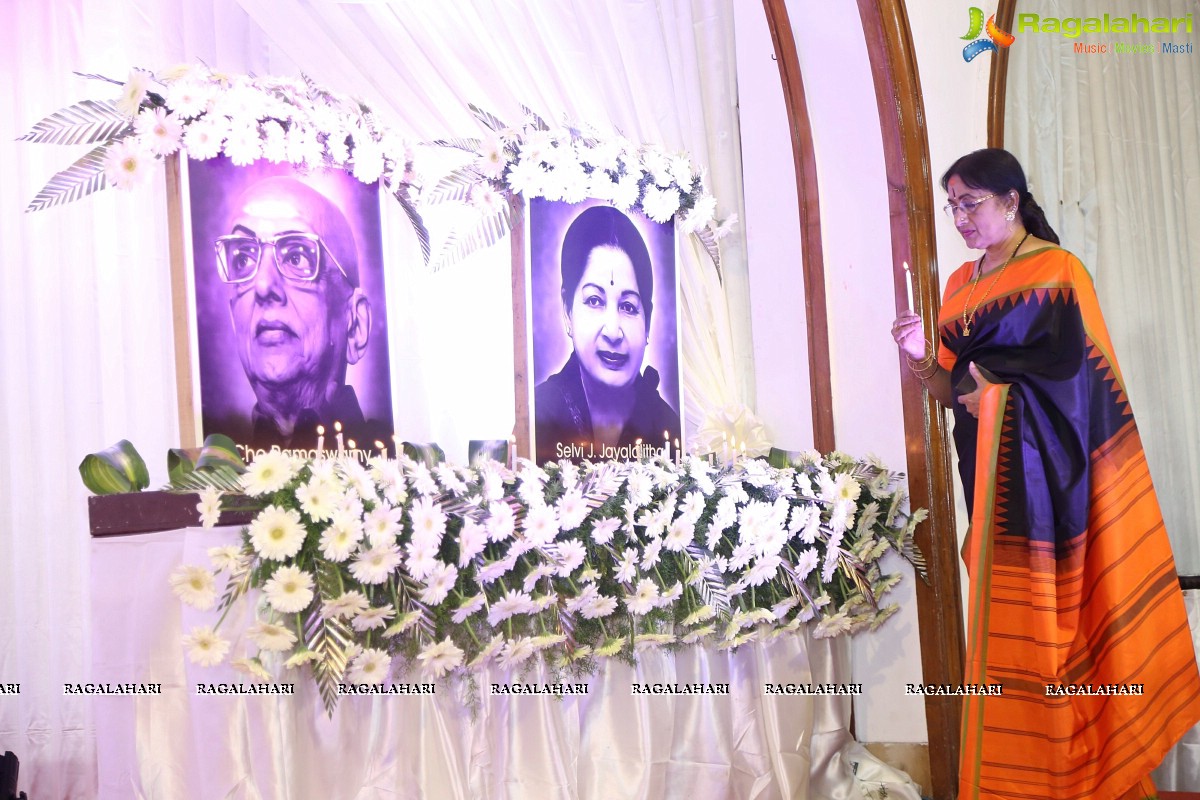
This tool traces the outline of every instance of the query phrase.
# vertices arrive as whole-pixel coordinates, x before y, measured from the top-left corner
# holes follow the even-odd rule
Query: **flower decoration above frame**
[[[226,639],[215,625],[197,625],[183,640],[191,661],[211,667],[233,653],[233,665],[270,681],[280,670],[308,666],[331,715],[342,683],[381,684],[394,676],[393,665],[432,678],[467,678],[492,664],[517,669],[537,654],[555,670],[586,674],[605,658],[633,659],[643,649],[705,643],[722,650],[792,632],[811,621],[818,638],[877,627],[897,609],[880,601],[901,577],[882,570],[880,559],[890,548],[922,567],[911,536],[924,511],[908,512],[903,479],[876,462],[808,452],[787,468],[744,457],[720,465],[694,455],[671,461],[534,464],[523,460],[515,471],[491,460],[471,468],[378,457],[365,466],[351,456],[305,461],[277,451],[257,457],[243,476],[241,494],[206,490],[198,507],[206,526],[215,525],[222,505],[262,509],[242,534],[242,545],[212,548],[209,565],[182,565],[170,578],[176,594],[187,604],[225,617],[237,603],[253,601],[258,621]]]
[[[717,201],[707,188],[703,171],[698,171],[688,154],[673,154],[657,146],[638,145],[623,136],[603,139],[597,132],[568,123],[554,129],[541,117],[522,105],[525,117],[520,127],[510,127],[490,113],[473,104],[469,108],[487,132],[482,138],[444,139],[430,144],[464,150],[473,158],[440,180],[434,188],[421,195],[425,205],[451,201],[468,203],[481,211],[480,219],[468,232],[452,232],[435,263],[435,268],[454,263],[475,250],[496,243],[514,224],[508,199],[516,194],[572,203],[589,198],[601,199],[623,210],[638,210],[659,224],[676,217],[680,231],[695,235],[709,253],[720,277],[719,240],[729,233],[736,220],[736,214],[723,221],[716,220]]]
[[[128,190],[146,180],[153,162],[180,151],[200,161],[223,153],[237,165],[247,165],[258,159],[291,163],[303,169],[343,168],[365,183],[378,181],[398,200],[416,231],[428,263],[430,238],[416,209],[417,186],[413,146],[381,121],[366,103],[329,91],[308,78],[256,77],[218,72],[201,65],[181,65],[159,74],[133,68],[125,84],[101,75],[77,73],[81,76],[122,86],[118,100],[82,100],[45,118],[18,140],[65,145],[90,144],[94,148],[47,183],[25,210],[34,211],[79,199],[109,186]]]

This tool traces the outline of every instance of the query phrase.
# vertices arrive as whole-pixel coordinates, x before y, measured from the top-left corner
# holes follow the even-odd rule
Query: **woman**
[[[616,208],[594,205],[575,217],[564,236],[561,258],[561,296],[565,328],[574,350],[561,370],[535,388],[535,436],[538,462],[564,457],[585,458],[613,457],[628,459],[645,455],[634,447],[640,439],[645,447],[662,448],[665,434],[675,440],[680,436],[680,416],[658,395],[658,373],[651,367],[641,368],[648,342],[653,304],[653,270],[648,250],[635,224]]]
[[[923,336],[920,318],[908,311],[895,320],[892,333],[913,371],[938,401],[954,410],[959,467],[971,522],[963,553],[971,581],[965,684],[1003,684],[1002,697],[968,697],[964,707],[959,797],[1076,798],[1094,800],[1155,797],[1149,774],[1179,737],[1200,719],[1200,679],[1174,563],[1136,428],[1090,276],[1076,257],[1064,250],[1030,193],[1020,163],[1007,151],[987,148],[959,158],[943,176],[947,211],[968,246],[985,252],[950,275],[943,297],[936,354]],[[1118,687],[1115,694],[1079,694],[1088,687]]]

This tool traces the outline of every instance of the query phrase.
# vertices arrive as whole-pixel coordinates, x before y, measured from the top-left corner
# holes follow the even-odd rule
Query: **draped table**
[[[100,797],[177,798],[569,798],[859,798],[875,796],[919,800],[917,789],[905,775],[877,761],[849,735],[850,696],[766,694],[765,684],[849,684],[849,648],[846,639],[813,639],[805,632],[742,646],[735,652],[698,647],[640,652],[636,666],[609,660],[586,680],[587,693],[561,697],[490,694],[491,683],[546,683],[554,680],[539,663],[512,674],[493,667],[474,682],[437,680],[433,694],[346,695],[329,718],[306,669],[281,670],[274,680],[294,683],[294,695],[215,695],[199,693],[199,685],[261,683],[229,666],[229,660],[249,653],[240,633],[251,620],[229,616],[220,631],[234,643],[226,663],[208,669],[188,662],[179,638],[194,626],[213,623],[214,615],[185,607],[172,595],[167,577],[181,563],[206,564],[208,547],[239,543],[237,527],[195,528],[92,539],[92,682],[99,684],[160,684],[160,695],[94,695]],[[633,684],[728,684],[728,695],[634,695]],[[397,683],[425,682],[416,675],[395,677]]]

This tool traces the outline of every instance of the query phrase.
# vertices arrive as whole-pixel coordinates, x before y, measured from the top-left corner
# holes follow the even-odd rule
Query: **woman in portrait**
[[[593,206],[580,213],[567,228],[561,251],[561,300],[565,330],[573,349],[563,367],[535,388],[535,437],[539,464],[562,457],[587,458],[637,458],[636,443],[661,449],[665,433],[672,441],[680,436],[680,417],[658,394],[659,375],[653,367],[643,367],[653,312],[653,268],[647,247],[636,225],[622,212],[609,206]]]
[[[945,209],[968,246],[984,253],[950,275],[942,298],[936,350],[924,337],[920,317],[905,311],[893,324],[892,335],[930,395],[955,413],[954,435],[971,526],[962,550],[971,582],[964,684],[1002,684],[1002,695],[964,697],[959,797],[1089,798],[1093,800],[1155,797],[1150,773],[1179,738],[1200,719],[1200,678],[1172,554],[1125,388],[1089,274],[1077,257],[1062,248],[1031,193],[1017,158],[1002,149],[984,149],[959,158],[941,179],[949,201]]]

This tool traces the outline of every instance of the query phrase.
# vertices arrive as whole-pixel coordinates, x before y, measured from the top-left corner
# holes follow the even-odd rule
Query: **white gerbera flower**
[[[228,132],[224,146],[224,152],[236,166],[246,166],[252,163],[260,157],[262,153],[261,141],[256,123],[233,125]]]
[[[626,643],[626,639],[619,637],[615,637],[607,640],[602,646],[596,648],[595,653],[596,657],[612,657],[620,653]]]
[[[501,666],[506,669],[511,669],[526,660],[536,652],[531,637],[519,637],[506,642],[499,656],[498,661]]]
[[[246,556],[239,547],[228,545],[209,548],[207,554],[217,571],[228,571],[233,572],[242,568],[246,562]]]
[[[313,598],[313,579],[311,575],[294,566],[286,566],[278,568],[263,587],[263,591],[273,608],[282,613],[293,613],[301,611],[308,607]]]
[[[619,582],[626,583],[631,582],[637,573],[637,551],[633,548],[629,548],[622,553],[621,560],[615,576]]]
[[[462,664],[464,653],[448,636],[441,641],[428,646],[417,655],[417,659],[423,662],[423,671],[435,677],[441,677]]]
[[[230,660],[230,666],[239,671],[250,676],[266,681],[271,680],[274,676],[265,668],[257,657],[253,658],[242,657]]]
[[[659,589],[652,579],[644,578],[639,581],[633,594],[625,596],[625,604],[630,612],[636,615],[644,615],[655,607],[659,598]]]
[[[385,651],[375,648],[365,648],[354,658],[347,672],[347,679],[354,684],[380,684],[386,679],[391,660],[390,655]]]
[[[130,71],[128,79],[122,89],[121,95],[116,102],[117,107],[120,112],[131,119],[137,115],[140,106],[146,95],[152,79],[151,74],[145,71],[135,69]]]
[[[663,541],[663,546],[670,552],[681,552],[693,541],[695,534],[695,524],[683,516],[671,522]]]
[[[201,81],[184,79],[173,82],[167,89],[165,97],[168,106],[181,118],[188,119],[196,117],[205,112],[208,102],[212,95],[212,91],[209,86]]]
[[[207,160],[219,155],[228,129],[227,123],[221,118],[206,117],[189,125],[183,137],[183,146],[189,157],[199,160]]]
[[[384,545],[371,548],[359,554],[355,561],[350,566],[351,573],[355,579],[362,583],[371,584],[379,584],[384,583],[400,564],[402,559],[399,548],[394,545]]]
[[[257,456],[251,461],[242,477],[242,485],[245,493],[253,497],[271,494],[283,488],[296,473],[297,469],[296,462],[289,456],[277,449]]]
[[[214,487],[207,487],[200,492],[200,501],[196,507],[199,513],[202,527],[207,528],[213,528],[219,521],[222,491]]]
[[[465,567],[477,555],[483,552],[487,544],[487,533],[486,528],[468,517],[464,522],[458,538],[459,550],[458,566]]]
[[[572,488],[564,493],[557,503],[559,527],[563,531],[571,531],[578,527],[587,516],[588,508],[584,500],[582,492],[577,488]]]
[[[715,617],[716,613],[714,609],[708,605],[704,605],[689,615],[682,621],[682,625],[689,626],[704,622]]]
[[[355,590],[349,590],[323,605],[322,614],[325,619],[336,619],[354,617],[371,607],[369,601],[361,591]]]
[[[715,634],[715,626],[709,625],[694,630],[683,637],[681,641],[686,644],[692,644]]]
[[[315,522],[323,522],[331,518],[341,499],[341,490],[331,481],[314,478],[297,488],[296,497],[300,504],[302,510]]]
[[[143,143],[151,152],[161,156],[169,155],[180,149],[183,126],[177,116],[160,107],[152,109],[142,109],[135,122],[135,130]]]
[[[189,635],[183,637],[182,642],[188,649],[189,660],[202,666],[214,666],[223,661],[230,648],[230,642],[220,637],[210,625],[193,629]]]
[[[444,563],[439,561],[430,574],[426,578],[426,586],[420,593],[421,601],[429,605],[434,606],[441,604],[446,598],[455,585],[458,577],[458,569],[453,565]]]
[[[410,509],[410,516],[413,532],[412,538],[413,542],[428,543],[435,549],[439,546],[446,529],[447,518],[439,503],[427,496],[421,496],[413,503]]]
[[[369,541],[372,546],[383,544],[393,544],[401,529],[401,524],[403,509],[390,507],[382,504],[366,514],[363,523]]]
[[[277,624],[259,621],[248,629],[247,636],[262,650],[273,652],[281,652],[290,649],[295,643],[297,638],[294,632],[286,627]]]
[[[258,514],[250,524],[248,530],[251,543],[254,548],[263,558],[281,560],[294,556],[302,547],[305,536],[305,530],[298,512],[294,510],[271,505]]]
[[[553,507],[547,506],[542,506],[529,509],[527,513],[523,527],[528,541],[537,546],[541,546],[551,543],[559,532],[558,518]]]
[[[452,621],[456,624],[462,624],[466,619],[484,606],[486,601],[484,594],[480,593],[463,601],[454,612],[452,615]]]
[[[389,606],[373,607],[362,611],[355,616],[352,622],[352,627],[359,632],[364,632],[368,630],[384,627],[391,618],[395,616],[395,609]]]
[[[515,516],[512,508],[507,502],[497,501],[488,504],[488,516],[485,522],[485,527],[490,541],[495,542],[505,541],[515,533]]]
[[[488,623],[494,627],[500,622],[515,615],[529,613],[535,609],[535,603],[528,593],[509,590],[503,597],[491,605],[488,615]]]
[[[819,552],[814,548],[810,547],[801,552],[794,566],[794,571],[798,580],[804,580],[816,567],[819,562]]]
[[[602,545],[610,542],[621,523],[619,519],[615,517],[609,517],[596,522],[591,533],[592,539],[598,544]]]
[[[589,598],[588,602],[581,607],[579,612],[584,618],[591,619],[602,619],[612,614],[617,609],[617,598],[597,593],[594,596]]]
[[[323,660],[322,656],[319,652],[305,649],[298,652],[287,659],[284,663],[285,669],[294,669],[303,665],[309,662],[319,662]]]
[[[186,604],[200,610],[209,610],[216,604],[217,595],[214,576],[210,571],[200,566],[184,565],[174,570],[169,579],[170,583],[175,594]]]
[[[152,153],[143,147],[137,137],[128,137],[114,143],[105,155],[104,170],[108,183],[119,189],[129,189],[147,179],[152,165],[155,159]]]
[[[555,571],[557,575],[565,577],[572,572],[582,564],[587,554],[586,547],[579,540],[571,539],[560,544],[557,549],[558,565]]]
[[[362,537],[363,530],[357,519],[352,514],[334,513],[331,523],[322,533],[319,545],[322,555],[329,560],[337,562],[343,562],[348,559],[357,546]]]

